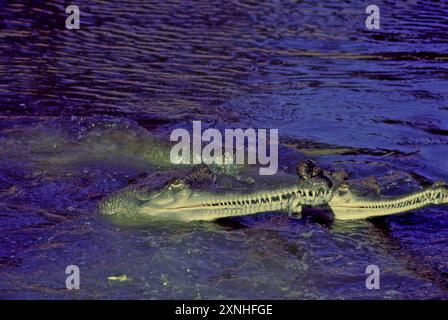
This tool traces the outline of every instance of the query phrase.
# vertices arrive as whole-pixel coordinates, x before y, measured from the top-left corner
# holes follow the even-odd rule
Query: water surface
[[[190,127],[192,120],[202,120],[204,125],[222,129],[227,127],[278,128],[283,147],[280,152],[285,167],[292,168],[299,159],[312,158],[324,167],[347,171],[352,178],[379,176],[385,195],[408,192],[438,180],[448,181],[448,86],[447,2],[443,1],[376,1],[381,10],[381,30],[367,31],[364,25],[366,1],[76,1],[81,11],[81,30],[65,30],[65,1],[0,1],[0,231],[0,298],[195,299],[228,298],[279,299],[418,299],[447,298],[448,208],[434,207],[376,220],[332,223],[309,217],[298,220],[276,212],[238,218],[219,223],[162,224],[130,227],[113,224],[97,213],[97,202],[105,195],[124,186],[141,173],[167,169],[166,150],[163,145],[173,128]],[[369,263],[381,267],[381,290],[366,290],[364,270]],[[81,291],[65,290],[65,268],[72,263],[81,269]],[[128,282],[108,281],[109,276],[128,275]]]

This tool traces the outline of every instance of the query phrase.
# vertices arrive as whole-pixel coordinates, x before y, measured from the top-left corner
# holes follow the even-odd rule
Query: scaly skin
[[[220,218],[275,211],[287,211],[295,213],[301,212],[301,206],[316,206],[326,204],[332,209],[335,219],[342,220],[364,219],[370,217],[390,215],[422,208],[431,205],[448,204],[448,186],[438,183],[431,187],[406,195],[394,197],[376,196],[361,196],[351,187],[345,183],[336,186],[327,178],[323,176],[322,171],[311,162],[306,162],[299,165],[298,172],[301,178],[300,182],[278,189],[269,189],[248,193],[235,192],[231,193],[216,193],[196,188],[195,184],[199,181],[209,183],[212,178],[210,173],[202,167],[181,176],[169,173],[146,177],[142,182],[130,186],[105,198],[101,203],[100,208],[103,214],[119,216],[129,219],[139,219],[143,217],[149,217],[187,221],[200,220],[208,221]]]

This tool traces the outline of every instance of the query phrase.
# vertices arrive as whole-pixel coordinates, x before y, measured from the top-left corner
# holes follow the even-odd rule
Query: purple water
[[[431,207],[396,216],[365,221],[327,223],[308,217],[298,220],[276,212],[238,218],[222,223],[173,223],[130,227],[113,224],[98,213],[97,204],[103,196],[122,187],[142,172],[153,172],[168,160],[158,141],[166,141],[173,128],[190,126],[192,120],[202,120],[205,125],[216,127],[278,128],[281,142],[305,158],[312,158],[324,167],[347,171],[352,178],[378,176],[386,195],[408,192],[438,180],[448,181],[448,37],[448,3],[444,1],[375,1],[381,9],[381,29],[370,31],[364,27],[366,1],[261,1],[77,1],[81,14],[81,30],[65,30],[65,1],[0,1],[0,298],[195,299],[227,298],[320,299],[417,299],[448,298],[448,207]],[[65,266],[75,264],[81,269],[81,290],[68,291],[65,287]],[[365,289],[365,268],[372,263],[381,269],[381,290]],[[107,277],[127,275],[128,281],[110,281]],[[295,158],[285,162],[293,167]]]

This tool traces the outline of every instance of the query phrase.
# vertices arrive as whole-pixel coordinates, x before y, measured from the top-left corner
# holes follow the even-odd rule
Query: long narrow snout
[[[102,213],[108,215],[123,215],[131,218],[148,217],[188,221],[199,220],[208,221],[220,218],[245,215],[271,211],[281,211],[300,212],[303,205],[318,205],[328,203],[332,196],[332,189],[323,184],[299,183],[277,189],[265,190],[248,193],[215,193],[199,190],[192,190],[182,182],[171,183],[162,189],[149,192],[133,189],[113,194],[102,201],[100,208]]]
[[[430,187],[404,196],[388,197],[383,196],[372,198],[357,196],[350,191],[335,192],[334,196],[328,204],[335,215],[335,219],[344,220],[365,219],[370,217],[390,215],[414,210],[432,205],[448,204],[448,187],[442,183],[437,183]]]
[[[249,193],[223,193],[213,194],[208,192],[198,191],[191,191],[188,196],[177,200],[163,206],[155,205],[159,202],[155,199],[142,204],[139,209],[139,212],[147,216],[158,216],[186,221],[199,220],[207,221],[227,217],[239,216],[271,211],[283,211],[300,212],[301,205],[318,205],[328,202],[331,198],[331,190],[323,187],[313,190],[304,188],[301,184],[294,185],[274,190],[268,190]]]

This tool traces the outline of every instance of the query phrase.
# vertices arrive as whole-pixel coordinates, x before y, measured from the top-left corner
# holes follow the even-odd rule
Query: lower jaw
[[[366,208],[360,207],[356,208],[352,207],[331,207],[335,215],[335,219],[340,220],[353,220],[370,218],[390,215],[403,213],[407,212],[421,208],[422,207],[390,208],[387,207],[383,208]]]
[[[275,204],[277,205],[272,205],[260,207],[255,207],[249,206],[237,208],[205,208],[201,207],[191,208],[184,208],[176,210],[166,210],[157,212],[154,208],[142,208],[139,210],[139,214],[149,218],[166,219],[184,221],[210,221],[221,218],[241,216],[265,212],[272,212],[285,210],[284,204]]]

